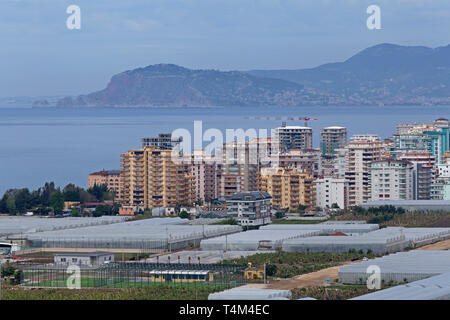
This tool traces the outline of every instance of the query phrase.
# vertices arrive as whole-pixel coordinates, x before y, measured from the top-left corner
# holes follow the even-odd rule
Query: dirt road
[[[424,246],[416,249],[417,250],[449,250],[450,248],[450,239],[442,241],[436,243]]]
[[[314,272],[298,276],[291,278],[279,280],[274,280],[270,283],[265,285],[263,284],[248,284],[242,288],[251,288],[287,290],[291,290],[295,288],[302,288],[316,286],[322,286],[326,284],[325,278],[329,278],[331,282],[332,281],[338,278],[338,271],[339,267],[345,265],[350,264],[355,262],[350,262],[337,266],[324,269]]]

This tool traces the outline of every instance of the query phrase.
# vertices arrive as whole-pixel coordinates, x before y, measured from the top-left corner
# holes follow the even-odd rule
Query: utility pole
[[[264,284],[266,284],[266,263],[264,263]]]

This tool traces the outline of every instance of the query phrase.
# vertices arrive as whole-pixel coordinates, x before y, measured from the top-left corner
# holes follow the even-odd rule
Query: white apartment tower
[[[316,186],[317,206],[323,208],[332,208],[335,204],[341,209],[347,208],[348,204],[348,181],[344,179],[340,178],[330,177],[324,177],[315,181]]]
[[[369,176],[370,174],[370,165],[371,163],[382,159],[383,145],[381,141],[365,140],[351,141],[346,147],[346,159],[347,157],[346,166],[345,177],[349,182],[349,207],[356,206],[362,203],[369,201],[371,197]]]
[[[371,197],[371,201],[386,200],[409,200],[413,199],[413,179],[414,165],[408,161],[400,160],[383,160],[379,161],[371,162],[370,171]]]

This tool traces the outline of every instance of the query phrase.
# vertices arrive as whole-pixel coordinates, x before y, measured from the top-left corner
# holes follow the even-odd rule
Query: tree
[[[112,207],[108,205],[98,205],[93,213],[94,218],[95,217],[99,217],[105,215],[111,215],[112,209]]]
[[[53,209],[53,211],[56,215],[57,214],[61,213],[64,207],[64,197],[61,191],[57,190],[50,196],[50,205]]]
[[[266,264],[266,272],[267,276],[275,276],[277,272],[277,266],[274,264]]]
[[[337,203],[333,203],[331,206],[332,209],[340,209],[339,205]]]
[[[179,217],[183,219],[189,219],[190,215],[187,211],[184,210],[180,212]]]
[[[16,208],[19,213],[24,213],[29,209],[32,207],[31,200],[31,195],[28,189],[25,188],[18,191],[17,195],[15,197],[15,204]]]
[[[64,199],[65,201],[78,202],[80,201],[80,194],[82,190],[81,188],[77,187],[73,184],[69,184],[65,186],[63,190]]]
[[[11,214],[15,215],[17,212],[16,208],[15,197],[13,196],[8,196],[6,201],[6,205],[8,210],[8,213]]]
[[[275,213],[275,217],[276,219],[280,219],[284,216],[283,212],[278,211]]]
[[[50,204],[50,196],[56,191],[54,182],[46,182],[44,186],[40,191],[41,195],[40,203],[46,206],[49,206]]]
[[[8,213],[7,201],[7,197],[5,194],[0,201],[0,213]]]
[[[15,269],[14,275],[14,279],[13,284],[16,285],[20,284],[23,280],[23,274],[22,270],[18,269],[16,271]]]
[[[95,185],[87,190],[88,192],[89,193],[95,197],[97,201],[103,201],[104,199],[105,193],[108,193],[108,190],[107,185],[103,184],[105,185]]]

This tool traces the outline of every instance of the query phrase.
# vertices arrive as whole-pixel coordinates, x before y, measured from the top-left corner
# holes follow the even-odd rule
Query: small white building
[[[331,208],[333,204],[337,204],[340,209],[345,209],[348,205],[348,181],[342,178],[327,177],[315,180],[317,201],[317,206],[321,208]]]
[[[54,263],[58,265],[70,265],[87,266],[91,267],[95,266],[99,266],[106,263],[114,262],[114,254],[109,252],[102,252],[98,251],[96,252],[77,252],[59,253],[55,254],[54,259]]]

